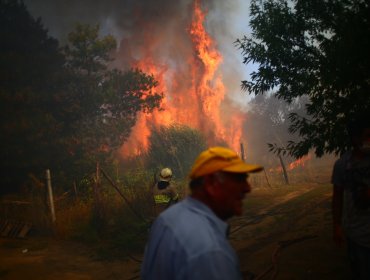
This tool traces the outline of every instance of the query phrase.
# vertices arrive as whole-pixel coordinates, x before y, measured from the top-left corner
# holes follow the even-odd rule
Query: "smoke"
[[[187,7],[191,1],[187,0],[176,1],[166,0],[158,0],[154,1],[148,0],[109,0],[105,1],[93,0],[82,0],[78,1],[66,0],[54,0],[50,1],[44,0],[25,0],[25,3],[33,15],[37,17],[40,16],[52,35],[64,41],[68,33],[73,29],[73,25],[77,22],[83,23],[94,24],[99,23],[105,33],[113,33],[119,38],[129,37],[139,31],[144,31],[140,29],[145,25],[150,26],[158,31],[167,25],[183,19],[187,12]]]
[[[167,62],[181,71],[184,67],[181,62],[181,56],[189,50],[189,39],[186,28],[191,20],[191,8],[192,0],[108,0],[104,1],[96,0],[82,0],[78,1],[66,0],[23,0],[34,17],[41,17],[44,24],[51,36],[58,38],[63,45],[66,41],[67,34],[72,31],[76,23],[99,24],[102,31],[102,35],[111,34],[115,36],[119,44],[120,59],[119,66],[124,68],[130,61],[129,56],[139,58],[141,54],[150,53],[151,49],[145,51],[144,43],[148,41],[148,33],[157,45],[151,45],[151,48],[156,50],[159,60],[165,57]],[[249,1],[237,0],[230,1],[218,0],[205,0],[201,3],[207,11],[206,29],[216,41],[217,47],[224,58],[221,68],[223,78],[228,90],[227,96],[238,102],[247,102],[246,94],[241,92],[240,88],[241,80],[246,79],[248,74],[251,70],[242,64],[242,58],[240,52],[234,45],[235,40],[248,32]]]
[[[221,54],[223,60],[213,75],[214,79],[203,94],[198,90],[205,79],[195,77],[204,75],[204,67],[200,61],[194,60],[195,55],[194,43],[189,35],[194,9],[194,0],[109,0],[105,1],[91,0],[72,1],[68,0],[24,0],[30,11],[36,17],[40,16],[50,34],[60,40],[62,44],[66,42],[67,34],[72,31],[75,23],[100,24],[102,35],[111,34],[115,36],[118,42],[117,57],[112,66],[123,70],[136,66],[145,72],[154,74],[166,87],[161,89],[166,95],[167,109],[172,116],[166,116],[166,123],[171,117],[176,116],[175,122],[185,123],[214,135],[221,131],[224,137],[240,138],[241,127],[236,128],[234,133],[229,130],[230,122],[241,123],[241,116],[237,111],[247,103],[246,93],[240,91],[241,80],[245,80],[248,69],[242,64],[242,56],[234,45],[235,40],[243,36],[248,30],[248,3],[241,0],[228,1],[218,0],[200,0],[202,10],[206,12],[205,30],[214,39],[213,54]],[[205,111],[204,103],[211,100],[204,100],[204,96],[212,94],[212,90],[220,92],[219,98],[222,102],[221,107],[216,101],[212,101],[211,110],[220,106],[221,114],[214,112],[212,118]],[[163,115],[156,122],[163,122]],[[220,124],[220,120],[224,120],[225,124]],[[222,77],[221,83],[218,77]],[[198,63],[198,67],[193,66]]]

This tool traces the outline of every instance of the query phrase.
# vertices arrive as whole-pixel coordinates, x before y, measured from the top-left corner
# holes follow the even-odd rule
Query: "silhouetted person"
[[[183,279],[242,279],[237,256],[227,240],[228,225],[225,221],[234,215],[242,215],[243,198],[251,189],[247,181],[248,173],[262,170],[261,166],[247,164],[239,158],[237,154],[229,149],[221,147],[213,147],[201,153],[195,162],[190,174],[190,185],[191,195],[161,213],[152,226],[142,266],[141,276],[143,280],[152,279],[170,280]]]
[[[349,124],[348,131],[353,149],[343,154],[335,163],[332,177],[333,189],[333,237],[336,244],[341,245],[347,240],[348,253],[353,274],[354,279],[370,280],[370,119],[366,118],[362,118]]]

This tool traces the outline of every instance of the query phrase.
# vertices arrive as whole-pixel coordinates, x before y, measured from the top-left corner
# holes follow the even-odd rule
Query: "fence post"
[[[52,189],[51,180],[50,170],[48,168],[46,171],[46,176],[48,192],[49,202],[49,207],[50,207],[52,223],[54,224],[56,221],[55,211],[54,204],[53,193]]]
[[[244,162],[245,158],[245,154],[244,147],[243,143],[240,143],[241,157],[241,158]]]
[[[280,162],[283,172],[284,177],[286,184],[290,185],[289,184],[289,181],[288,176],[284,162],[281,156],[282,155],[278,155]]]
[[[78,195],[77,189],[77,185],[76,181],[73,181],[73,189],[75,193],[75,196],[77,199]]]
[[[99,232],[101,231],[104,225],[104,218],[105,214],[103,202],[101,195],[101,182],[100,169],[100,165],[98,161],[96,164],[95,184],[94,185],[94,222],[96,227]]]
[[[94,183],[94,193],[95,205],[97,208],[98,215],[101,216],[100,210],[101,205],[100,188],[100,166],[98,161],[96,164],[95,185]]]

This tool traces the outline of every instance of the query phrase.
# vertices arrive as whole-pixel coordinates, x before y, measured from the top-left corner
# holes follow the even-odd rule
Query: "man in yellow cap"
[[[162,213],[154,222],[146,248],[141,274],[143,279],[242,279],[237,256],[227,240],[227,231],[228,227],[226,220],[235,215],[241,215],[244,196],[252,190],[247,181],[248,173],[261,171],[263,167],[245,163],[234,151],[223,147],[213,147],[201,153],[195,162],[190,173],[190,185],[191,195]]]

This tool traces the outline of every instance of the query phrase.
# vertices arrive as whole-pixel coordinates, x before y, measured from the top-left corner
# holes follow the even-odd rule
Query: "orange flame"
[[[303,157],[296,160],[289,164],[288,169],[288,170],[292,170],[298,167],[304,167],[307,160],[311,159],[311,154],[307,154],[309,155],[303,156]]]
[[[299,167],[304,167],[307,161],[311,159],[312,157],[312,155],[311,154],[307,154],[307,155],[294,161],[290,163],[286,169],[289,171],[290,171]],[[276,168],[272,168],[268,170],[271,172],[282,172],[283,170],[281,166],[280,166]]]
[[[214,124],[215,130],[220,138],[225,139],[225,131],[222,123],[221,122],[219,107],[225,95],[225,89],[221,79],[221,76],[216,74],[218,67],[222,61],[222,57],[218,51],[215,48],[212,40],[206,31],[203,25],[205,18],[205,13],[202,12],[199,1],[200,0],[196,0],[194,4],[194,14],[192,23],[189,31],[196,53],[197,57],[202,63],[204,70],[198,85],[196,85],[196,91],[201,102],[202,110],[206,118],[210,119]]]
[[[181,70],[187,74],[179,73],[179,67],[173,66],[169,62],[159,58],[155,48],[158,43],[158,38],[153,38],[148,34],[145,52],[139,60],[131,65],[138,68],[145,72],[153,74],[159,85],[156,90],[165,94],[161,104],[161,110],[148,114],[141,113],[128,141],[122,146],[122,155],[127,156],[139,154],[147,149],[151,126],[168,125],[175,123],[187,125],[200,130],[205,133],[210,144],[214,143],[215,138],[225,140],[233,149],[238,150],[242,133],[242,128],[243,117],[241,113],[222,114],[221,104],[224,100],[226,89],[218,69],[223,58],[216,48],[213,40],[204,27],[206,13],[202,11],[200,0],[194,0],[192,21],[188,29],[188,35],[192,52],[182,51],[183,58]],[[185,76],[187,80],[183,81]]]

